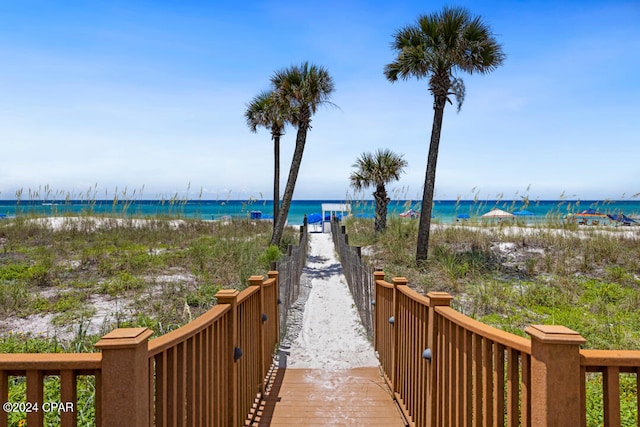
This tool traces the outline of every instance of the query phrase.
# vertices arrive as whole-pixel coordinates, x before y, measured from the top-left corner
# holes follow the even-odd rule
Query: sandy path
[[[289,318],[290,327],[282,347],[286,361],[286,368],[343,369],[379,366],[371,343],[367,339],[364,329],[361,323],[340,264],[336,256],[330,234],[311,233],[309,253],[302,279],[301,301],[304,305],[301,322],[299,318],[296,326],[296,319]],[[291,346],[287,349],[286,341],[291,341]]]

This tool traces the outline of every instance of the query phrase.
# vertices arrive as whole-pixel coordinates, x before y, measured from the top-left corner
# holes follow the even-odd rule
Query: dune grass
[[[227,223],[169,218],[155,219],[96,216],[92,214],[65,218],[61,228],[52,228],[45,219],[26,214],[0,223],[0,319],[50,315],[52,324],[71,329],[70,338],[6,330],[0,331],[0,353],[92,352],[96,341],[104,334],[117,327],[150,327],[158,336],[187,323],[214,305],[216,292],[223,288],[243,289],[250,275],[266,274],[272,261],[277,260],[284,251],[268,245],[272,224],[264,221],[234,220]],[[77,385],[78,400],[74,408],[81,426],[95,425],[95,379],[89,376],[79,378]],[[96,313],[95,301],[116,301],[116,309],[107,315],[97,333],[90,333],[88,320]],[[10,376],[9,381],[9,402],[24,402],[26,390],[26,377]],[[44,382],[44,401],[60,402],[60,377],[47,375]],[[297,232],[286,228],[281,247],[297,243]],[[25,413],[10,412],[9,425],[25,425]],[[60,425],[60,414],[54,411],[45,413],[45,425]]]
[[[564,224],[555,218],[534,228],[514,228],[503,225],[436,225],[431,234],[428,263],[425,270],[416,269],[414,261],[417,221],[391,217],[385,234],[374,235],[372,220],[352,219],[346,221],[350,244],[363,247],[363,252],[371,265],[383,268],[387,275],[408,277],[410,285],[420,292],[446,291],[455,296],[451,306],[462,312],[485,323],[524,337],[524,328],[531,324],[560,324],[579,332],[587,341],[584,348],[639,350],[640,344],[640,226],[630,229],[600,228],[580,229],[574,224]],[[637,425],[637,381],[634,375],[623,374],[620,379],[622,425]],[[589,374],[587,380],[587,426],[598,426],[603,424],[602,375]],[[634,234],[634,238],[623,237],[630,232]]]
[[[115,327],[148,326],[158,334],[163,334],[195,318],[213,305],[215,292],[223,288],[244,288],[249,275],[265,274],[271,261],[277,259],[283,251],[268,247],[272,224],[264,221],[234,220],[227,223],[206,221],[83,216],[65,218],[62,227],[55,228],[43,223],[44,219],[30,216],[21,216],[0,224],[0,318],[51,315],[53,325],[71,328],[75,336],[73,340],[62,340],[57,337],[19,337],[24,346],[17,346],[13,336],[1,330],[0,351],[57,351],[90,350],[97,337]],[[95,300],[116,302],[118,309],[111,312],[98,334],[86,335],[86,322],[96,313]],[[282,244],[294,243],[298,235],[289,229]]]
[[[505,225],[436,225],[432,231],[428,264],[425,270],[416,269],[414,261],[417,221],[391,217],[385,233],[376,237],[370,220],[350,219],[347,223],[350,244],[363,247],[369,263],[384,270],[389,276],[407,276],[411,285],[422,292],[439,290],[453,293],[456,308],[468,315],[505,330],[522,335],[525,327],[531,323],[562,324],[581,333],[587,340],[587,347],[605,349],[640,349],[640,228],[610,228],[602,227],[582,228],[553,221],[533,227],[513,227]],[[633,233],[636,238],[627,238],[627,233]]]

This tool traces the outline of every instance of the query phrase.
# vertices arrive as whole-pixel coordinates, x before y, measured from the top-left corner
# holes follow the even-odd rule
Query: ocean
[[[255,218],[270,219],[273,214],[273,205],[271,200],[229,200],[225,201],[201,200],[180,200],[176,201],[156,200],[94,200],[90,201],[76,200],[49,201],[37,200],[22,201],[9,200],[0,200],[0,218],[24,215],[53,216],[85,214],[110,215],[138,217],[158,217],[193,218],[209,220],[220,220],[226,217],[239,218]],[[498,200],[475,201],[471,200],[436,200],[434,204],[432,216],[436,222],[449,223],[456,221],[458,215],[467,215],[472,218],[476,218],[496,207],[509,212],[526,210],[536,215],[524,217],[528,222],[545,220],[551,217],[560,218],[569,213],[577,213],[587,209],[594,209],[600,213],[611,214],[623,213],[631,217],[640,217],[640,200],[597,201],[573,200],[554,200],[532,201],[526,204],[522,201]],[[352,214],[358,216],[372,217],[374,213],[374,202],[370,200],[347,201],[341,200],[293,200],[288,217],[288,225],[302,225],[304,215],[321,214],[323,203],[350,203]],[[394,200],[389,204],[388,211],[389,216],[395,216],[410,209],[420,210],[420,201],[402,200]]]

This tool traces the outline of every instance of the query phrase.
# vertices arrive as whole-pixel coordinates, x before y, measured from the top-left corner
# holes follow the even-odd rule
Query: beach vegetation
[[[214,305],[216,293],[223,288],[243,289],[249,276],[264,274],[272,261],[277,261],[282,253],[279,247],[268,245],[272,225],[266,221],[233,220],[224,223],[198,220],[144,219],[121,221],[122,217],[92,216],[68,217],[59,228],[40,218],[31,215],[3,221],[0,225],[0,317],[4,326],[0,333],[0,353],[34,353],[93,352],[100,337],[117,327],[148,327],[159,337],[194,319]],[[79,376],[76,384],[78,399],[75,406],[79,425],[95,425],[95,377]],[[8,376],[8,402],[24,401],[26,390],[26,377]],[[44,400],[60,401],[60,377],[53,375],[44,378]],[[14,412],[9,414],[9,425],[25,425],[26,413]],[[282,243],[296,243],[297,232],[288,227],[283,234]],[[45,413],[45,425],[60,425],[59,413]]]
[[[265,271],[270,269],[271,263],[277,261],[283,254],[278,246],[273,245],[269,245],[265,250],[259,257],[258,260],[264,267]]]
[[[388,207],[390,200],[387,193],[386,185],[394,181],[399,180],[401,175],[407,166],[407,162],[402,155],[397,154],[388,149],[380,149],[373,153],[366,152],[361,155],[352,166],[355,170],[351,174],[349,178],[351,186],[357,191],[361,190],[368,187],[375,187],[373,194],[375,202],[375,214],[374,229],[376,233],[382,232],[386,229]]]
[[[427,78],[429,90],[433,96],[434,115],[427,164],[415,258],[418,264],[424,264],[427,260],[437,161],[444,109],[452,94],[456,99],[459,112],[465,97],[465,88],[463,80],[456,74],[460,72],[485,74],[492,71],[502,64],[505,56],[500,45],[493,35],[489,26],[479,17],[473,16],[466,8],[445,7],[440,12],[419,16],[415,24],[403,27],[394,34],[392,46],[397,55],[394,61],[385,66],[384,73],[389,81],[394,82],[414,77],[419,80]]]
[[[301,65],[296,65],[276,71],[270,79],[279,104],[286,104],[291,112],[291,123],[297,127],[296,141],[287,181],[283,195],[282,204],[276,217],[270,244],[279,246],[281,241],[301,164],[308,131],[311,129],[312,116],[317,112],[318,108],[324,105],[333,105],[330,100],[335,88],[333,79],[326,68],[304,61]]]
[[[202,313],[215,304],[215,293],[222,288],[245,288],[249,276],[266,273],[272,261],[277,261],[284,251],[280,247],[268,245],[272,227],[270,222],[237,219],[225,223],[199,220],[141,219],[122,221],[122,217],[88,216],[66,217],[60,226],[54,227],[36,216],[22,216],[4,221],[0,229],[0,316],[7,326],[0,336],[13,329],[20,330],[20,323],[10,326],[19,318],[26,323],[46,315],[50,331],[55,333],[57,343],[73,341],[79,328],[85,335],[98,337],[119,326],[153,326],[157,335],[168,332]],[[297,231],[287,227],[282,240],[283,244],[297,243]],[[46,339],[36,335],[32,339]]]
[[[420,292],[445,291],[452,293],[460,311],[494,326],[524,335],[524,328],[530,324],[561,324],[575,330],[585,337],[589,348],[612,349],[640,349],[640,276],[638,236],[629,235],[615,227],[572,231],[553,221],[528,227],[514,225],[503,226],[480,224],[454,224],[433,226],[427,271],[407,262],[415,248],[417,233],[416,221],[391,216],[388,231],[374,240],[368,230],[372,220],[351,217],[347,222],[350,245],[363,246],[363,256],[372,267],[383,268],[387,275],[408,277],[410,285]]]

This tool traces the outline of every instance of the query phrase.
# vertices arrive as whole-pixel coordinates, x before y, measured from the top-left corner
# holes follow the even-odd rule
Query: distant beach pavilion
[[[341,220],[343,216],[349,216],[351,212],[351,204],[322,203],[322,216],[323,220],[322,225],[322,232],[326,233],[330,232],[331,228],[330,221],[334,215]]]

